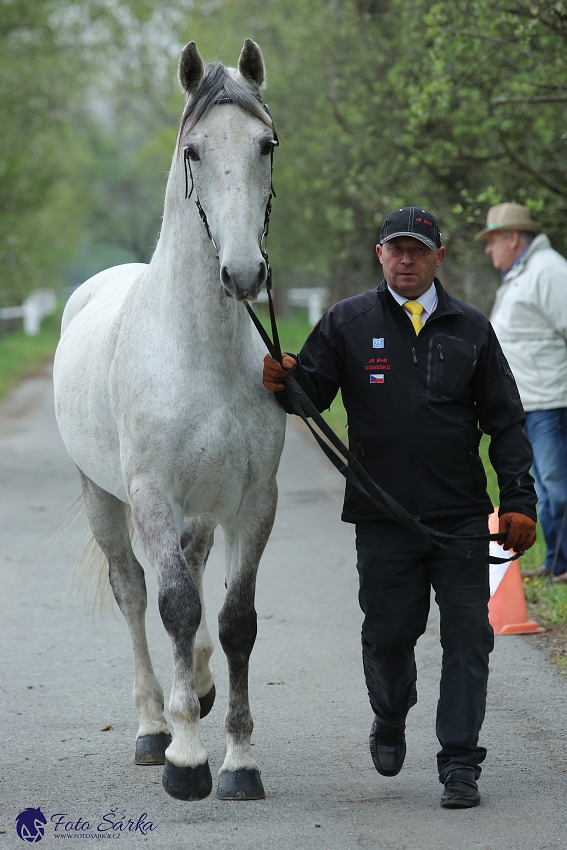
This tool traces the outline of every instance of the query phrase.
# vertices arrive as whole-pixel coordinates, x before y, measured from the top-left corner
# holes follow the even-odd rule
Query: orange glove
[[[529,517],[523,514],[514,512],[508,512],[503,514],[499,518],[499,532],[507,532],[508,536],[503,544],[503,548],[507,550],[512,550],[516,552],[528,550],[534,543],[536,538],[536,523]]]
[[[283,363],[283,369],[279,362],[274,359],[268,354],[264,357],[263,380],[264,386],[268,389],[275,392],[284,390],[283,382],[290,372],[295,366],[297,362],[295,358],[288,354],[284,354],[282,359]]]

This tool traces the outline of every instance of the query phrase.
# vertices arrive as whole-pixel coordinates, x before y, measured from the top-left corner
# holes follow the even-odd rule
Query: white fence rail
[[[34,336],[39,333],[41,322],[43,318],[54,313],[56,309],[56,294],[53,290],[47,289],[35,291],[19,306],[0,308],[0,319],[8,320],[18,318],[23,318],[23,328],[26,335]]]
[[[326,287],[314,287],[306,288],[290,288],[287,293],[289,306],[302,307],[307,307],[308,311],[308,320],[311,325],[315,325],[328,305],[329,291]]]
[[[291,288],[287,291],[286,295],[288,303],[291,307],[306,307],[308,310],[308,320],[310,325],[314,326],[322,315],[329,303],[330,291],[324,287],[302,287],[300,288]],[[258,302],[264,304],[268,303],[268,296],[266,290],[261,290],[258,296]]]

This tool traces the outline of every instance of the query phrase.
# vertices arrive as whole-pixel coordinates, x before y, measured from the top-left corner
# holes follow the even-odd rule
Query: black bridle
[[[260,250],[267,267],[266,289],[270,293],[272,282],[272,272],[266,250],[266,243],[269,230],[269,225],[272,208],[272,199],[277,197],[273,185],[273,156],[274,150],[279,144],[279,139],[273,126],[273,139],[271,143],[270,158],[270,191],[265,211],[263,230],[260,240]],[[190,199],[194,192],[195,187],[189,150],[185,148],[184,153],[185,185],[185,198]],[[207,217],[199,199],[197,192],[195,190],[195,203],[201,219],[205,227],[208,236],[214,247],[218,259],[218,247],[211,232]],[[234,103],[227,94],[216,99],[215,104]],[[268,105],[262,102],[260,97],[256,96],[271,120],[272,118]],[[189,189],[188,172],[191,180],[191,188]],[[248,308],[248,302],[244,302]]]
[[[450,535],[429,527],[413,517],[395,500],[374,482],[355,457],[326,422],[290,372],[284,382],[284,388],[289,403],[293,410],[305,423],[327,457],[348,483],[364,495],[386,516],[420,535],[430,545],[450,550],[457,556],[468,560],[476,558],[495,564],[509,563],[525,553],[520,551],[508,558],[486,555],[486,549],[480,550],[473,547],[457,550],[454,544],[458,542],[472,541],[478,543],[491,541],[504,542],[507,537],[507,532],[465,536]],[[244,302],[251,319],[271,356],[281,364],[282,354],[272,297],[272,270],[268,260],[266,245],[272,208],[272,197],[276,197],[273,185],[273,152],[279,141],[274,129],[274,139],[270,153],[270,192],[266,206],[263,230],[260,240],[260,250],[267,267],[266,288],[268,299],[272,339],[267,333],[248,301]],[[185,153],[185,198],[190,199],[195,189],[188,149]],[[218,257],[218,249],[210,230],[206,214],[195,191],[195,201],[199,214]],[[229,96],[223,96],[214,103],[233,103]],[[271,113],[266,103],[262,105],[271,119]],[[316,424],[318,431],[314,429],[309,419]],[[187,170],[191,178],[190,191]]]

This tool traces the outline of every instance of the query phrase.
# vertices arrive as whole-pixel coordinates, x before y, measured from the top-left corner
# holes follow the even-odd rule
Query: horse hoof
[[[206,798],[212,791],[212,779],[208,760],[205,764],[194,767],[178,767],[166,759],[162,780],[163,787],[169,795],[177,799],[187,801],[195,801]]]
[[[207,716],[211,710],[215,702],[216,690],[214,683],[209,692],[204,696],[199,698],[200,708],[200,717],[201,719]]]
[[[242,769],[233,771],[225,771],[220,775],[216,794],[217,798],[224,800],[254,800],[265,799],[265,793],[260,776],[260,772],[256,769]]]
[[[135,764],[140,765],[157,765],[165,763],[165,751],[173,739],[169,733],[159,733],[142,736],[136,740],[135,760]]]

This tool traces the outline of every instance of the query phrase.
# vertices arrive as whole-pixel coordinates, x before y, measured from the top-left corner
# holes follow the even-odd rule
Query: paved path
[[[27,806],[39,807],[48,816],[65,812],[65,822],[91,823],[91,834],[108,812],[136,822],[143,812],[156,829],[146,834],[109,829],[104,835],[120,835],[120,846],[198,850],[281,848],[287,850],[354,850],[359,847],[392,850],[473,850],[537,850],[566,847],[567,680],[547,667],[543,655],[523,637],[499,638],[493,655],[488,712],[482,739],[490,753],[481,781],[482,805],[473,811],[444,811],[438,806],[441,787],[436,779],[434,721],[440,657],[436,611],[418,647],[419,702],[409,717],[407,765],[398,777],[386,780],[375,773],[366,745],[371,718],[362,677],[359,643],[361,615],[357,607],[352,528],[339,522],[342,486],[335,472],[295,425],[290,427],[280,475],[281,499],[274,531],[264,557],[258,584],[259,633],[251,664],[251,699],[255,725],[254,742],[267,793],[266,802],[228,803],[211,798],[198,803],[181,803],[166,796],[160,785],[161,768],[133,766],[133,741],[138,723],[131,697],[132,663],[127,630],[117,610],[94,621],[81,596],[67,590],[74,562],[87,534],[83,517],[67,528],[61,525],[73,515],[79,479],[60,442],[53,417],[49,376],[28,379],[0,408],[0,450],[1,714],[3,735],[0,790],[0,848],[24,848],[14,829],[15,816]],[[227,688],[226,663],[218,644],[213,658],[219,701],[201,726],[214,774],[222,762],[224,745],[222,728]],[[150,577],[149,637],[158,675],[167,694],[171,683],[170,647],[156,612],[154,580]],[[223,547],[220,533],[206,574],[206,599],[212,632],[223,597]],[[54,825],[48,825],[41,848],[57,847]],[[82,834],[67,829],[67,843]]]

